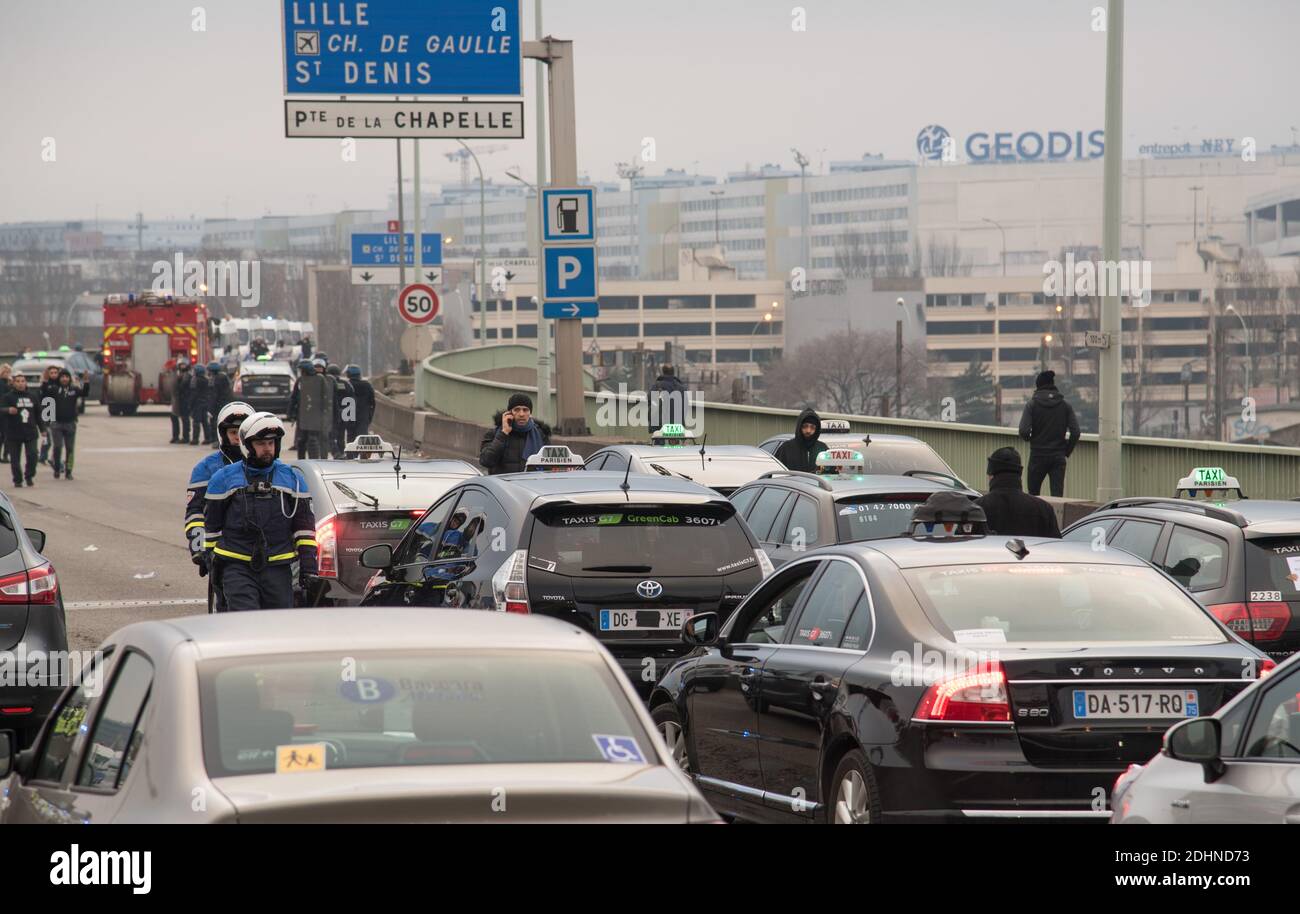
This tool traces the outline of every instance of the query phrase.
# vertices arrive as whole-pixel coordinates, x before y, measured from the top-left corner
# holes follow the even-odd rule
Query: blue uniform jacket
[[[283,565],[298,559],[301,576],[315,574],[317,567],[316,525],[306,481],[286,465],[277,460],[266,470],[250,467],[243,461],[223,467],[210,478],[205,495],[204,544],[218,561],[251,563],[259,553],[268,565]],[[251,483],[269,480],[271,489],[267,494],[252,494],[246,490]]]
[[[187,500],[184,522],[184,533],[190,545],[191,552],[201,552],[204,547],[203,539],[206,490],[213,475],[219,470],[233,462],[220,448],[199,461],[193,469],[187,488]]]

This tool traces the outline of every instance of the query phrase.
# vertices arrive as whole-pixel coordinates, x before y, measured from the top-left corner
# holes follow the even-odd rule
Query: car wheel
[[[685,772],[690,772],[690,763],[686,743],[686,735],[676,707],[670,702],[666,702],[652,710],[651,716],[657,730],[670,750],[674,762]]]
[[[831,788],[826,809],[827,823],[832,824],[871,824],[881,821],[880,795],[865,755],[857,748],[847,753],[840,761],[831,780]]]

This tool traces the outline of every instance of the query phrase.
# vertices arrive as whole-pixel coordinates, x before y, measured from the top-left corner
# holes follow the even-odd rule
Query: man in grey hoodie
[[[1075,412],[1056,387],[1054,371],[1045,369],[1037,376],[1035,393],[1025,408],[1019,424],[1019,436],[1030,443],[1030,457],[1027,476],[1029,494],[1038,496],[1045,476],[1049,479],[1051,496],[1063,497],[1067,461],[1078,442],[1080,430]]]

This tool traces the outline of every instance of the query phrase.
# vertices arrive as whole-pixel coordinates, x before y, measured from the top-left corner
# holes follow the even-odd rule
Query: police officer
[[[353,416],[355,409],[355,400],[352,387],[341,375],[341,368],[336,364],[329,364],[325,370],[334,387],[331,431],[329,442],[331,455],[338,460],[345,455],[346,435],[344,415]]]
[[[189,420],[188,415],[191,379],[188,360],[178,359],[175,366],[170,408],[172,435],[169,444],[187,444],[189,435]]]
[[[193,468],[187,488],[187,502],[184,521],[184,532],[189,544],[192,561],[198,568],[201,577],[209,575],[210,558],[204,547],[205,495],[211,478],[223,467],[240,462],[244,455],[239,436],[240,425],[256,411],[246,403],[235,401],[224,406],[217,417],[217,429],[220,446],[217,451],[202,458]],[[217,611],[223,610],[219,588],[212,587],[209,594],[214,598]]]
[[[316,570],[317,548],[311,499],[304,478],[278,459],[285,430],[278,417],[266,412],[252,414],[238,429],[245,459],[218,470],[209,482],[205,498],[205,546],[212,554],[213,570],[228,611],[235,611],[293,607],[295,594],[294,567],[298,570],[298,591],[305,591]]]
[[[333,410],[334,390],[330,376],[316,370],[315,364],[304,360],[300,373],[296,394],[291,397],[291,411],[298,432],[295,443],[298,459],[321,459],[326,457],[331,429],[330,421]]]
[[[348,440],[353,440],[360,435],[367,434],[375,411],[375,394],[373,386],[367,380],[363,379],[360,367],[354,364],[347,367],[345,373],[352,386],[355,403],[355,419],[348,433]]]
[[[189,444],[194,445],[200,444],[200,433],[202,433],[204,444],[211,443],[207,430],[206,416],[211,388],[211,383],[207,376],[206,366],[202,363],[197,363],[194,367],[193,372],[191,408],[189,414],[191,421],[191,434]]]
[[[219,448],[222,443],[216,431],[218,416],[223,407],[232,401],[232,384],[230,378],[218,361],[211,361],[206,368],[212,386],[210,395],[211,407],[205,416],[206,428],[206,434],[212,439],[210,443],[213,448]]]

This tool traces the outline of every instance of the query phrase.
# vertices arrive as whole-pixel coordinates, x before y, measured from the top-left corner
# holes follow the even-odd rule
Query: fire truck
[[[207,305],[197,299],[144,291],[140,294],[108,294],[103,304],[104,347],[104,375],[101,399],[111,415],[132,415],[142,404],[170,404],[173,384],[172,370],[180,358],[194,364],[208,362],[213,358]]]

